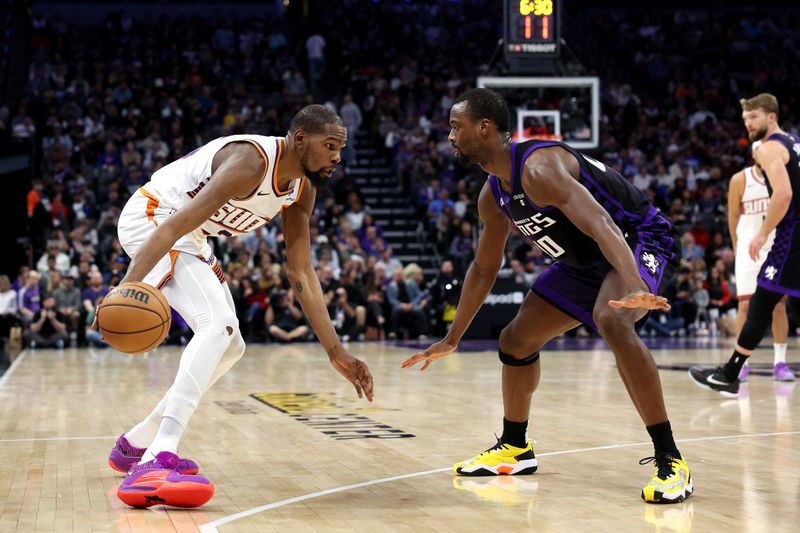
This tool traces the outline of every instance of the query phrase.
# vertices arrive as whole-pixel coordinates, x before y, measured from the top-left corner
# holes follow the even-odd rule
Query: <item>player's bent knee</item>
[[[636,320],[636,316],[631,312],[634,310],[616,310],[609,307],[606,309],[596,310],[593,314],[593,318],[600,333],[604,336],[623,334],[633,331]]]
[[[239,321],[235,314],[231,312],[225,312],[215,316],[213,320],[213,328],[216,330],[221,330],[231,337],[235,336],[239,331]]]
[[[501,331],[499,338],[499,347],[501,351],[510,354],[530,354],[539,351],[547,340],[543,340],[521,337],[514,327],[515,322],[512,322]]]
[[[499,349],[498,355],[501,362],[505,365],[518,367],[531,365],[539,361],[540,355],[539,350],[529,355],[522,358],[506,353]]]

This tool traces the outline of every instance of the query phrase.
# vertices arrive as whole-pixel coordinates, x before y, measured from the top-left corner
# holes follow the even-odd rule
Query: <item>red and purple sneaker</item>
[[[137,508],[144,508],[156,505],[167,505],[176,507],[191,508],[202,506],[214,496],[214,486],[209,480],[202,476],[181,474],[177,469],[180,461],[179,457],[173,453],[164,451],[157,454],[155,459],[132,467],[128,475],[119,487],[117,492],[119,499],[129,506]]]
[[[108,463],[111,468],[127,475],[131,468],[140,461],[146,450],[145,448],[138,448],[130,444],[123,433],[117,440],[108,458]],[[195,462],[188,459],[179,458],[178,468],[176,469],[180,474],[193,475],[199,473],[199,467]]]

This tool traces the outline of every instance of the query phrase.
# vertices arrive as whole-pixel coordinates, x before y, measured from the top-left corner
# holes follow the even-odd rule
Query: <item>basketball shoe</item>
[[[719,392],[724,396],[733,397],[737,396],[740,383],[738,379],[731,381],[727,379],[723,371],[723,367],[720,366],[714,369],[707,369],[698,366],[694,366],[689,369],[689,375],[696,384],[702,387]]]
[[[648,484],[642,489],[641,496],[644,501],[650,503],[678,503],[689,497],[693,492],[693,484],[689,468],[684,460],[675,458],[668,453],[658,452],[654,456],[640,460],[640,464],[654,463],[654,475]]]
[[[773,372],[774,380],[786,382],[795,381],[796,378],[795,375],[786,362],[781,362],[773,366]]]
[[[743,365],[738,377],[739,382],[744,384],[747,380],[750,370],[750,365],[748,364],[744,364],[746,365]]]
[[[132,467],[140,461],[146,450],[145,448],[137,448],[130,444],[123,433],[117,440],[108,458],[108,463],[111,468],[121,473],[128,474]],[[191,475],[199,473],[199,467],[195,462],[188,459],[179,458],[177,471],[181,474]]]
[[[155,459],[132,467],[128,476],[124,479],[117,492],[119,499],[129,506],[137,508],[143,508],[155,505],[168,505],[178,507],[191,508],[201,506],[210,500],[214,493],[214,486],[208,479],[199,475],[182,475],[178,470],[180,459],[177,455],[167,451],[158,453]]]
[[[530,440],[525,448],[521,448],[502,443],[499,438],[496,445],[478,455],[454,465],[454,473],[465,476],[517,475],[534,473],[539,468]]]

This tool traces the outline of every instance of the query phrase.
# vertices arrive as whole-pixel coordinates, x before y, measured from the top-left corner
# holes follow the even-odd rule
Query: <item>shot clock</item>
[[[559,52],[559,27],[561,11],[563,0],[505,0],[504,4],[505,18],[505,28],[504,35],[505,51],[508,56],[521,58],[550,57],[557,56]]]

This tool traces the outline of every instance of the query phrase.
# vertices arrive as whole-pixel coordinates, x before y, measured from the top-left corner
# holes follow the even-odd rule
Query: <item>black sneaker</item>
[[[697,366],[689,368],[689,375],[694,382],[701,387],[716,391],[725,396],[734,397],[738,395],[740,383],[738,379],[731,381],[728,380],[723,372],[723,367],[721,366],[714,369],[709,369]]]

